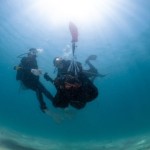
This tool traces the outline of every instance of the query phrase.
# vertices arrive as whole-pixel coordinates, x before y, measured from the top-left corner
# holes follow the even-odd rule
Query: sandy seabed
[[[15,131],[13,131],[9,129],[4,128],[0,128],[0,150],[150,150],[150,135],[145,135],[121,139],[116,140],[100,141],[93,141],[95,140],[76,142],[63,142],[55,140],[29,136],[30,135],[24,135]]]

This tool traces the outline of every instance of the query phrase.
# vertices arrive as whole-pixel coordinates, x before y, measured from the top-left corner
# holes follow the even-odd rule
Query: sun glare
[[[62,22],[70,20],[75,20],[79,22],[82,22],[93,21],[97,19],[101,19],[102,13],[103,15],[111,3],[110,4],[110,0],[105,0],[105,2],[102,1],[104,0],[74,0],[76,1],[70,0],[40,0],[34,5],[35,9],[38,9],[38,13],[43,14],[44,14],[44,17],[47,18],[51,19],[51,21],[56,22]]]
[[[31,11],[30,14],[37,14],[37,19],[44,20],[44,22],[56,25],[58,25],[71,21],[75,22],[79,24],[89,24],[87,25],[94,24],[100,25],[103,27],[113,24],[114,24],[121,27],[124,26],[128,26],[128,23],[126,19],[129,16],[138,19],[136,15],[136,9],[139,9],[135,4],[128,0],[129,1],[115,0],[36,0],[30,7]]]

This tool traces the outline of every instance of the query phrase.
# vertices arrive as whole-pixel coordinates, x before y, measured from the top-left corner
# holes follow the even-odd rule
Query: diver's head
[[[36,57],[38,52],[36,48],[30,48],[28,54],[28,56],[35,56]]]
[[[32,58],[37,56],[37,54],[43,51],[43,49],[35,48],[31,48],[30,47],[29,52],[24,53],[17,56],[17,58],[23,58],[25,54],[26,55],[27,55]]]
[[[62,68],[63,66],[63,58],[59,57],[55,57],[57,58],[54,58],[53,63],[56,68]]]

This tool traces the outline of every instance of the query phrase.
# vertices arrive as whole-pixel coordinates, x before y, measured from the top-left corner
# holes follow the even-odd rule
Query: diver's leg
[[[87,75],[88,73],[92,75],[92,79],[90,80],[95,81],[93,80],[97,77],[103,77],[107,76],[104,74],[100,74],[96,68],[91,64],[90,59],[87,58],[85,62],[89,67],[89,70],[86,71]]]
[[[57,92],[54,99],[53,104],[54,108],[55,107],[65,108],[69,106],[69,102],[65,96],[63,92]]]
[[[97,98],[97,97],[99,93],[97,88],[88,78],[85,82],[84,80],[85,83],[83,88],[84,90],[84,97],[85,95],[84,99],[86,99],[86,102],[89,102]]]
[[[40,89],[37,88],[35,92],[36,92],[37,98],[40,104],[40,107],[43,112],[44,112],[45,109],[47,109],[45,102],[44,103],[42,92],[41,93]]]
[[[38,90],[39,88],[41,92],[51,101],[53,101],[54,98],[50,92],[43,86],[41,82],[39,82],[38,85]]]
[[[98,95],[98,91],[97,87],[93,85],[94,86],[89,87],[88,94],[89,92],[89,97],[87,98],[87,102],[89,102],[97,98]]]
[[[97,74],[98,73],[97,69],[93,66],[89,60],[85,62],[87,63],[86,64],[89,66],[89,70],[90,70],[92,74]]]
[[[79,89],[73,92],[74,93],[70,101],[70,105],[75,108],[77,109],[81,109],[85,107],[86,103],[86,100],[84,96],[84,92],[85,92],[82,86],[79,88]]]

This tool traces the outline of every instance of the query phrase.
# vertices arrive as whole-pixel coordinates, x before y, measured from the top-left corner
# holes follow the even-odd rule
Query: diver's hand
[[[45,73],[44,75],[44,79],[48,81],[50,80],[50,78],[48,74],[49,73]]]
[[[54,82],[52,78],[47,74],[49,73],[45,73],[44,76],[45,80],[49,81],[53,83]]]
[[[39,69],[31,69],[31,73],[35,75],[36,76],[38,76],[42,74],[42,71]]]

